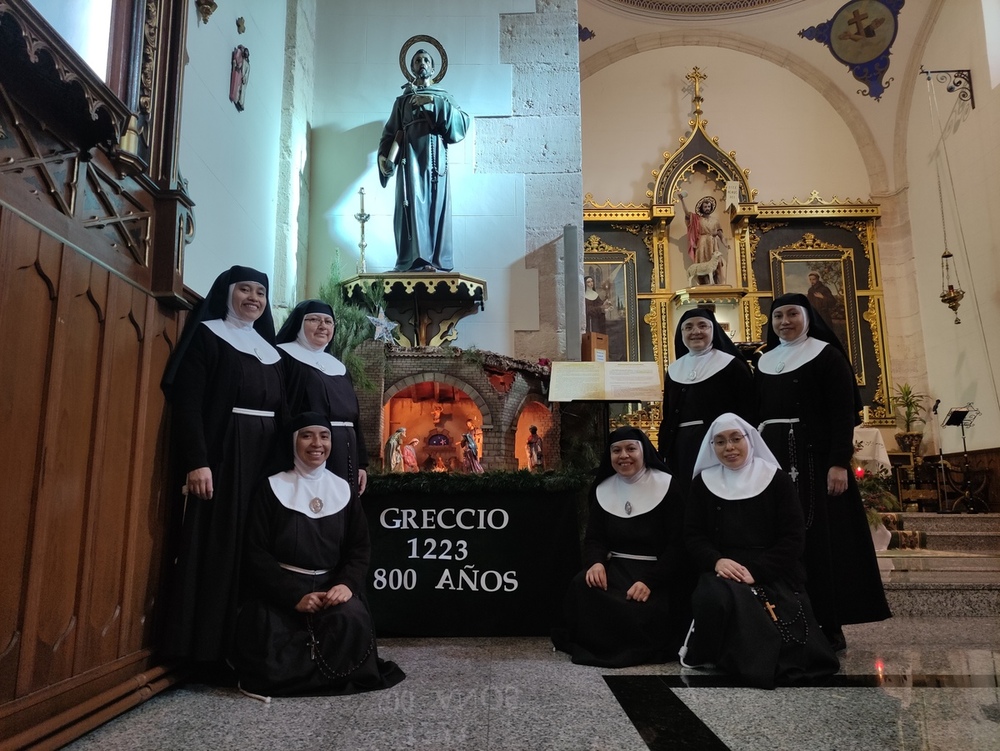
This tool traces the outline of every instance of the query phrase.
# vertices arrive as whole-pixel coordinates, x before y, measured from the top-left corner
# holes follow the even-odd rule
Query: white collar
[[[641,472],[630,480],[621,477],[617,472],[601,482],[596,489],[596,498],[602,509],[615,516],[623,518],[635,517],[651,511],[664,499],[670,486],[672,476],[658,469],[645,467]]]
[[[293,358],[306,365],[317,369],[329,376],[338,376],[346,374],[346,368],[340,360],[321,349],[314,349],[305,346],[297,340],[280,344],[277,346],[286,352]]]
[[[700,383],[721,371],[734,359],[733,355],[711,347],[700,353],[690,351],[676,360],[668,368],[667,373],[672,381],[682,384]]]
[[[280,356],[276,349],[270,344],[253,328],[253,324],[234,317],[228,317],[224,319],[211,319],[203,322],[213,333],[239,351],[247,354],[256,356],[262,363],[270,365],[280,361]]]
[[[813,360],[829,343],[812,337],[806,336],[795,341],[788,343],[782,342],[776,349],[765,352],[758,361],[758,370],[769,375],[776,375],[783,372],[791,372]]]
[[[708,490],[716,496],[725,500],[739,500],[757,496],[767,487],[779,467],[759,459],[752,459],[742,467],[734,470],[720,464],[701,471],[701,476]]]
[[[306,472],[298,467],[269,477],[270,487],[281,504],[290,510],[315,519],[326,517],[337,513],[347,506],[351,497],[350,484],[322,466],[310,472]]]

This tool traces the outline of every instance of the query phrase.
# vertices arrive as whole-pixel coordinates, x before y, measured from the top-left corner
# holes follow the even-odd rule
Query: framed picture
[[[765,205],[746,236],[747,285],[752,292],[744,301],[743,311],[747,328],[754,341],[766,341],[767,312],[773,299],[785,293],[802,293],[840,340],[853,368],[864,404],[869,407],[868,424],[874,426],[890,425],[894,423],[887,384],[892,383],[885,344],[885,315],[875,236],[875,219],[870,215],[878,208],[869,204],[821,204],[818,200],[804,204]]]
[[[595,234],[587,239],[584,249],[584,285],[585,331],[589,333],[605,333],[608,338],[608,361],[639,361],[637,322],[638,318],[636,291],[636,258],[634,252],[606,244]]]
[[[855,286],[854,249],[830,247],[806,249],[795,246],[770,250],[771,273],[775,297],[788,293],[800,293],[806,296],[816,313],[821,316],[840,341],[856,368],[861,361],[858,324],[857,293]]]

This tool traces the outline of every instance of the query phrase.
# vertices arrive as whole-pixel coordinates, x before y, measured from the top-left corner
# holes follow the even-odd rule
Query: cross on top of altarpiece
[[[697,66],[692,69],[692,71],[684,77],[693,84],[693,95],[692,100],[694,107],[694,112],[697,120],[703,113],[701,107],[703,100],[700,89],[700,84],[707,79],[707,75],[703,74]]]

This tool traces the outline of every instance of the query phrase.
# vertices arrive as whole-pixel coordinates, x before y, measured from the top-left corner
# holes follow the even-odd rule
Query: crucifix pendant
[[[773,621],[777,622],[777,617],[775,613],[775,606],[771,603],[765,599],[764,606],[768,612]]]

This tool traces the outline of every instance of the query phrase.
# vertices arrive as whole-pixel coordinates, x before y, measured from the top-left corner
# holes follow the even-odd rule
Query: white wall
[[[814,189],[825,199],[868,198],[871,190],[857,144],[838,113],[821,94],[787,69],[739,51],[710,47],[671,47],[646,51],[620,60],[585,79],[581,84],[583,132],[584,191],[593,194],[596,201],[647,203],[646,191],[652,188],[651,170],[661,167],[663,151],[678,151],[678,137],[689,134],[688,122],[692,115],[691,94],[682,90],[690,84],[684,78],[696,66],[709,77],[702,87],[704,117],[709,121],[706,130],[726,152],[735,150],[738,164],[751,170],[749,182],[761,203],[795,197],[805,201]],[[747,84],[766,81],[766,87]]]
[[[915,275],[921,304],[920,315],[927,355],[927,380],[931,397],[941,399],[942,416],[950,408],[971,402],[983,413],[967,433],[969,449],[996,446],[1000,428],[1000,403],[997,396],[997,380],[1000,369],[1000,267],[1000,217],[995,209],[1000,200],[1000,90],[991,87],[980,4],[948,3],[948,12],[940,14],[924,56],[930,69],[971,69],[977,108],[973,110],[941,84],[935,84],[935,97],[944,127],[951,176],[945,166],[941,174],[941,189],[944,196],[947,247],[952,251],[965,297],[958,311],[962,324],[955,326],[953,314],[937,299],[941,291],[940,259],[944,244],[938,197],[938,175],[932,155],[940,136],[923,77],[913,99],[907,133],[907,156]],[[961,431],[956,428],[939,429],[945,452],[962,450]]]
[[[204,25],[192,6],[189,12],[187,47],[189,62],[185,69],[180,146],[180,169],[195,203],[196,235],[185,254],[185,283],[199,293],[206,293],[217,274],[235,264],[251,266],[272,274],[274,254],[280,124],[285,37],[285,2],[277,0],[226,0]],[[241,43],[250,50],[251,70],[244,111],[240,113],[228,99],[232,50]],[[238,34],[235,20],[242,15],[246,21],[246,33]]]

